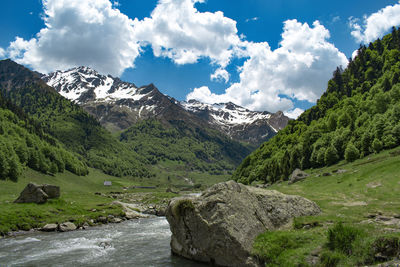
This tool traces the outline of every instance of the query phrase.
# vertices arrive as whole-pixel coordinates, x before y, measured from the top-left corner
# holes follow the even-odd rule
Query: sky
[[[232,102],[253,110],[274,112],[281,110],[294,119],[308,108],[314,105],[327,87],[327,82],[338,65],[346,67],[349,58],[354,56],[359,44],[366,44],[390,32],[392,26],[400,26],[400,0],[343,0],[331,1],[307,0],[110,0],[2,0],[0,12],[0,58],[9,58],[34,70],[44,73],[80,66],[88,66],[104,74],[110,74],[139,86],[154,83],[161,92],[180,100],[194,99],[208,103]]]

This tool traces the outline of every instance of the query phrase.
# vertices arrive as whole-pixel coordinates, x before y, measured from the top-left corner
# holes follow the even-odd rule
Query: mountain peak
[[[286,125],[288,120],[285,116],[274,116],[268,112],[262,112],[252,111],[231,102],[225,103],[208,104],[193,100],[180,102],[161,93],[153,83],[138,88],[134,84],[125,82],[111,76],[102,75],[89,67],[82,66],[63,71],[57,71],[42,78],[47,84],[53,87],[63,96],[85,107],[87,111],[99,119],[101,123],[111,130],[123,130],[142,120],[150,118],[158,118],[165,121],[173,119],[195,121],[199,125],[207,125],[228,135],[234,139],[257,144],[270,138]]]

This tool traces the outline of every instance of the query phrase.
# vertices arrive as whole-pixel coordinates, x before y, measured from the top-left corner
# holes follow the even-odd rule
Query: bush
[[[321,265],[325,267],[333,267],[338,266],[338,265],[343,258],[344,260],[345,256],[343,254],[336,252],[328,251],[324,251],[326,252],[322,253],[320,260],[321,261]]]
[[[372,143],[372,147],[375,153],[379,153],[382,149],[383,146],[381,141],[376,138],[375,138],[373,142]]]
[[[332,165],[338,162],[339,158],[337,151],[334,146],[330,146],[326,149],[325,154],[325,163],[328,165]]]
[[[358,238],[363,235],[363,232],[360,230],[350,226],[345,226],[340,222],[333,227],[328,230],[328,241],[326,245],[330,250],[335,251],[339,251],[347,255],[351,255],[353,251],[353,242]]]
[[[359,159],[360,155],[359,150],[351,143],[349,143],[346,148],[345,153],[345,160],[348,162],[352,162],[357,159]]]

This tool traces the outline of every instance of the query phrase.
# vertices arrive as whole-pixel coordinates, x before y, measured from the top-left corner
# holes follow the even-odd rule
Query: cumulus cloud
[[[204,2],[204,0],[160,0],[158,4],[151,14],[151,18],[146,18],[141,21],[135,21],[135,36],[143,44],[147,44],[151,45],[155,56],[161,56],[170,58],[177,64],[181,64],[196,63],[202,57],[207,57],[214,63],[222,67],[226,67],[235,53],[234,48],[240,43],[240,39],[237,34],[236,21],[226,17],[219,11],[214,13],[208,12],[200,12],[195,8],[194,4]],[[214,77],[219,77],[217,73]]]
[[[17,37],[15,41],[10,44],[8,51],[10,57],[20,63],[29,65],[36,70],[45,73],[59,69],[64,69],[80,65],[92,67],[101,72],[119,75],[127,68],[132,67],[135,59],[139,54],[139,45],[134,37],[133,30],[133,21],[112,6],[111,2],[107,0],[43,0],[45,26],[32,40],[27,40]]]
[[[227,83],[229,81],[230,75],[226,70],[222,68],[219,68],[210,76],[211,80],[223,82]]]
[[[253,110],[267,110],[273,112],[279,110],[288,111],[295,107],[290,99],[279,96],[284,95],[301,100],[315,102],[325,90],[329,79],[332,75],[333,70],[340,65],[345,66],[348,62],[346,56],[342,53],[332,44],[327,41],[330,36],[329,31],[316,20],[311,27],[306,23],[302,24],[296,20],[289,20],[284,22],[284,29],[279,48],[273,51],[267,43],[260,43],[246,42],[245,45],[248,58],[240,70],[240,81],[231,85],[223,95],[217,95],[207,91],[205,87],[194,89],[186,98],[204,100],[209,103],[221,102],[221,99],[228,99],[233,102]]]
[[[119,1],[101,0],[43,0],[45,27],[34,38],[27,40],[17,37],[6,50],[7,55],[18,62],[30,66],[37,71],[46,72],[82,65],[91,67],[101,72],[119,76],[126,69],[134,66],[135,59],[139,56],[144,46],[151,46],[155,56],[168,58],[177,64],[186,64],[195,63],[202,58],[209,59],[216,71],[209,76],[211,80],[228,83],[230,75],[226,68],[234,58],[245,58],[245,63],[238,68],[240,81],[229,85],[224,94],[215,94],[207,87],[196,88],[186,97],[209,103],[224,102],[230,101],[254,110],[285,111],[294,116],[300,112],[294,105],[291,99],[306,100],[314,103],[326,88],[326,84],[336,66],[347,64],[347,59],[333,44],[329,43],[329,31],[317,21],[310,26],[306,23],[302,24],[296,20],[285,21],[280,46],[273,51],[267,42],[256,43],[245,41],[244,34],[238,35],[236,21],[226,17],[222,12],[201,12],[196,9],[195,5],[206,0],[160,0],[150,16],[141,20],[128,18],[117,9]]]
[[[299,108],[295,108],[295,109],[284,112],[284,114],[288,117],[292,119],[297,119],[304,111],[304,110]]]
[[[358,42],[367,43],[371,42],[378,38],[382,37],[386,32],[390,30],[392,26],[396,26],[400,25],[400,1],[398,4],[392,5],[387,6],[379,11],[368,16],[364,16],[362,24],[357,18],[350,17],[349,21],[349,25],[352,30],[351,34]]]
[[[0,48],[0,59],[4,58],[6,55],[6,54],[5,50],[1,47]]]

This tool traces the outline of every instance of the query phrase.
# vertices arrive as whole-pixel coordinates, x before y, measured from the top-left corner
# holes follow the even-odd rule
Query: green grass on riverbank
[[[321,207],[322,211],[320,215],[295,219],[292,230],[263,233],[257,238],[254,244],[254,253],[266,262],[266,266],[308,266],[312,264],[313,254],[320,257],[319,266],[353,266],[369,264],[377,260],[379,255],[370,255],[376,252],[378,244],[374,242],[381,237],[392,246],[398,246],[398,253],[400,253],[399,233],[400,219],[400,150],[396,149],[367,157],[349,164],[343,162],[327,168],[305,171],[312,175],[305,180],[291,185],[284,182],[269,187],[283,193],[299,195],[314,201]],[[337,227],[339,222],[346,228],[339,231],[339,235],[347,236],[341,232],[361,231],[353,238],[343,239],[342,243],[349,242],[350,252],[346,253],[335,247],[328,248],[328,232]],[[336,170],[346,170],[346,173],[335,173]],[[331,176],[323,176],[324,173],[331,173]],[[380,260],[385,260],[383,254]],[[393,240],[392,244],[386,240]]]
[[[72,221],[78,225],[101,216],[113,215],[117,216],[122,214],[121,206],[110,205],[114,199],[105,196],[112,192],[119,192],[132,194],[139,193],[148,193],[141,197],[144,204],[158,204],[177,195],[172,193],[166,193],[166,188],[171,188],[175,191],[183,190],[198,190],[216,182],[228,179],[229,175],[210,175],[206,173],[189,173],[175,165],[166,162],[159,170],[154,178],[138,178],[126,177],[118,178],[107,175],[98,170],[90,169],[89,175],[83,177],[77,176],[69,172],[60,173],[54,176],[46,175],[27,168],[18,182],[0,180],[0,236],[12,231],[25,230],[41,227],[48,223],[61,223],[67,221]],[[40,184],[51,184],[61,186],[61,199],[50,200],[46,203],[41,205],[33,204],[18,204],[12,203],[29,182]],[[156,189],[132,189],[133,186],[152,186]],[[112,181],[112,186],[107,187],[103,186],[104,181]],[[97,192],[102,194],[94,194]]]

